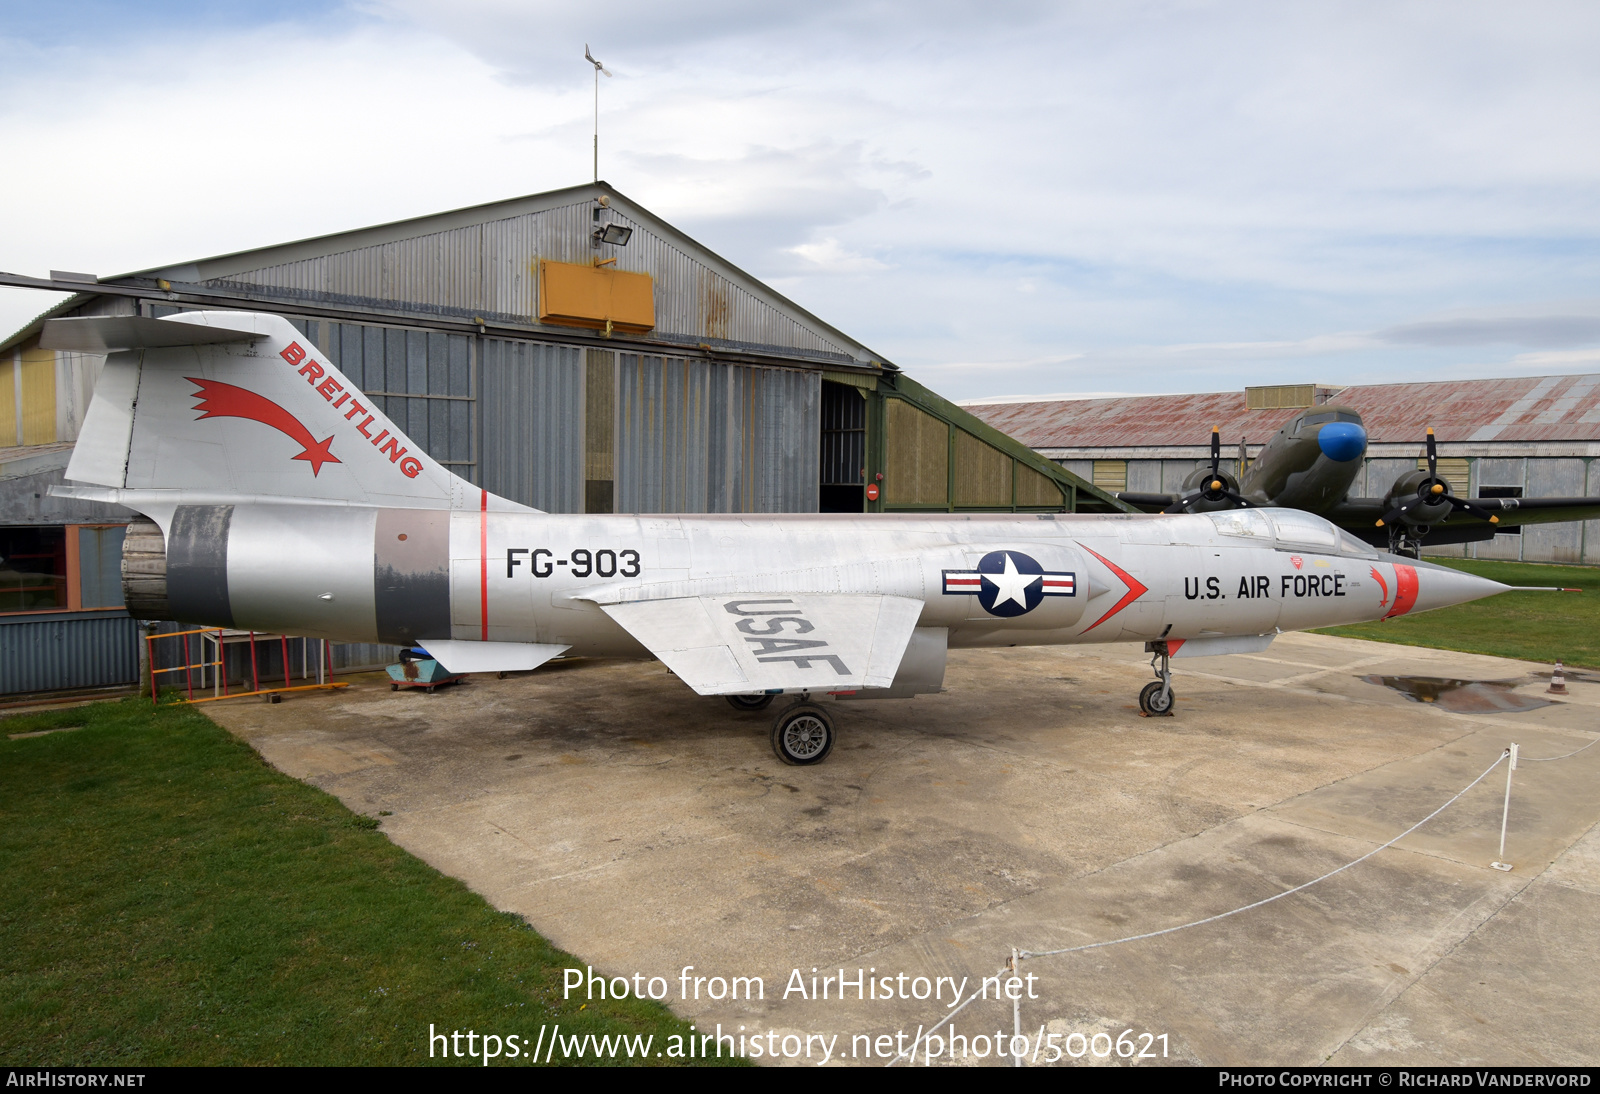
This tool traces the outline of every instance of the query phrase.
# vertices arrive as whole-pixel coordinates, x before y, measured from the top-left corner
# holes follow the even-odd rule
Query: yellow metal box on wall
[[[616,330],[636,333],[652,330],[655,325],[653,282],[649,275],[622,271],[611,268],[540,260],[538,267],[538,318],[540,322],[604,330],[608,323]]]

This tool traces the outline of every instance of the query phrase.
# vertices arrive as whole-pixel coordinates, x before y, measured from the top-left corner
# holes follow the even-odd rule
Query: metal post
[[[146,649],[146,660],[149,670],[149,676],[152,700],[153,705],[159,705],[158,689],[153,651],[154,636],[148,633],[145,637]]]
[[[284,687],[287,688],[291,685],[290,676],[290,665],[286,635],[280,635],[281,645],[281,652],[283,664],[283,675]]]
[[[1509,758],[1499,851],[1499,857],[1491,864],[1493,868],[1504,871],[1513,870],[1513,865],[1505,861],[1505,845],[1512,780],[1512,774],[1518,765],[1519,745],[1513,742],[1504,754]]]
[[[249,640],[252,670],[252,685],[255,692],[260,692],[259,675],[254,631],[249,632]]]
[[[1018,989],[1017,995],[1013,1000],[1014,1035],[1012,1045],[1008,1046],[1011,1050],[1013,1057],[1013,1067],[1022,1067],[1022,1056],[1015,1054],[1015,1038],[1021,1035],[1020,1008],[1020,989]],[[1017,950],[1013,947],[1010,964],[1013,978],[1020,979],[1020,965]]]
[[[190,644],[191,635],[185,633],[184,641],[186,685],[188,699],[193,700],[192,658]]]

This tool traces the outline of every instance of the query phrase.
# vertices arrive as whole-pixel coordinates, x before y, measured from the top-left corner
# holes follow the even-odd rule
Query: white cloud
[[[1534,372],[1542,370],[1553,372],[1588,371],[1600,369],[1600,347],[1581,350],[1551,351],[1518,354],[1512,359],[1511,366],[1518,370]]]
[[[0,134],[14,153],[0,210],[0,269],[117,272],[562,186],[589,178],[593,75],[581,56],[586,42],[618,75],[601,83],[601,176],[809,309],[954,396],[1000,390],[1102,388],[1108,370],[1132,388],[1227,387],[1300,378],[1314,359],[1321,378],[1442,378],[1470,368],[1520,369],[1518,350],[1581,350],[1592,344],[1580,323],[1493,327],[1449,320],[1600,315],[1557,301],[1600,298],[1600,148],[1591,136],[1600,106],[1600,7],[1551,2],[1530,13],[1489,3],[1420,2],[1347,6],[1166,2],[987,5],[886,3],[736,4],[731,0],[593,5],[515,0],[372,0],[358,7],[233,28],[215,19],[123,41],[69,28],[50,38],[11,40],[0,86]],[[14,326],[43,308],[42,294],[0,293],[0,323]]]
[[[797,245],[788,249],[807,263],[823,271],[837,273],[862,273],[886,269],[885,264],[873,258],[849,251],[842,247],[837,239],[829,237],[816,242]]]

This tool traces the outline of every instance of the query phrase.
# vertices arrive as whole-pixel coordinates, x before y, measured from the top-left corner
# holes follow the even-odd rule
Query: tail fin
[[[117,317],[58,320],[45,324],[45,344],[110,353],[66,474],[69,480],[132,491],[183,491],[186,495],[305,499],[415,508],[480,508],[487,495],[431,459],[285,319],[263,313],[193,312],[158,320]],[[491,508],[523,508],[497,498]]]

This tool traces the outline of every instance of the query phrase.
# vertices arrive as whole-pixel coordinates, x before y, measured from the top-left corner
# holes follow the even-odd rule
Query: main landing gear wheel
[[[771,739],[773,748],[778,758],[786,764],[799,766],[817,764],[827,757],[834,743],[835,733],[832,721],[828,714],[818,706],[801,702],[783,711],[774,722]]]
[[[757,693],[759,694],[729,695],[725,696],[729,704],[736,710],[743,712],[753,712],[763,710],[769,706],[775,697],[773,694]]]
[[[1170,716],[1175,702],[1175,693],[1162,681],[1155,681],[1146,685],[1141,691],[1139,697],[1139,704],[1141,712],[1150,717]]]

